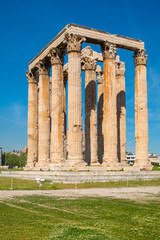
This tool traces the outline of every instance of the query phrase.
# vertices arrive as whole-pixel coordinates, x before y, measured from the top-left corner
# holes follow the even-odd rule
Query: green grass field
[[[106,182],[102,182],[92,183],[92,182],[77,184],[69,184],[53,183],[51,186],[51,181],[47,181],[43,184],[41,188],[40,188],[38,183],[34,180],[30,180],[11,178],[13,179],[6,177],[0,177],[0,190],[9,190],[11,187],[11,180],[12,182],[12,186],[13,190],[36,190],[41,189],[45,190],[64,189],[71,189],[75,188],[75,187],[79,189],[82,188],[97,188],[102,187],[100,188],[111,187],[124,187],[129,186],[127,187],[146,186],[160,186],[160,179],[158,180],[142,181],[144,180],[132,181],[128,181]]]
[[[142,204],[126,200],[106,198],[91,198],[69,199],[41,196],[24,196],[26,197],[21,197],[10,200],[6,199],[0,202],[0,239],[7,240],[49,240],[53,239],[72,240],[147,240],[160,240],[160,201],[155,202],[151,201],[146,204]]]

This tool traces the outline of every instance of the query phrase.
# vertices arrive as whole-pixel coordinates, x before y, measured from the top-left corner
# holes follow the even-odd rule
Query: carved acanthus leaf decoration
[[[96,68],[96,60],[94,58],[85,56],[81,58],[82,68],[82,70],[94,70],[95,72]]]
[[[102,44],[101,43],[101,47],[103,58],[104,59],[108,58],[115,59],[116,57],[117,50],[116,45],[107,41],[105,42]]]
[[[144,49],[137,49],[134,53],[134,60],[135,66],[140,65],[147,65],[147,59],[146,50]]]
[[[85,40],[85,38],[81,38],[74,34],[68,34],[68,32],[65,36],[65,40],[67,44],[68,53],[69,52],[73,51],[76,52],[80,52],[81,50],[82,41],[83,43]]]
[[[37,84],[38,82],[38,72],[34,70],[30,70],[26,72],[26,75],[28,79],[28,83],[33,83]]]
[[[50,50],[48,56],[50,57],[51,65],[58,64],[59,64],[63,65],[64,63],[64,59],[65,51],[57,48],[54,48]]]
[[[48,61],[44,60],[40,60],[37,64],[37,68],[39,69],[39,75],[49,75],[50,69],[50,65]]]

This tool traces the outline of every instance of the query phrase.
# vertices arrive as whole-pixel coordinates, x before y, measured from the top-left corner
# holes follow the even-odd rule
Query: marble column
[[[103,115],[103,120],[104,142],[104,148],[103,165],[107,167],[108,170],[119,170],[120,168],[119,163],[118,165],[117,150],[117,128],[116,107],[116,95],[115,74],[115,62],[116,54],[117,50],[115,45],[111,43],[107,42],[105,42],[101,45],[102,47],[103,58],[104,68],[104,96],[103,101],[104,105],[103,110],[104,108]]]
[[[67,135],[68,149],[68,163],[70,167],[78,167],[82,165],[84,165],[84,163],[82,155],[82,107],[81,74],[81,44],[83,39],[81,39],[76,35],[71,34],[67,34],[66,37],[67,46],[68,52],[68,131]]]
[[[96,109],[96,62],[94,58],[90,57],[84,57],[82,58],[83,68],[82,68],[85,72],[85,162],[87,162],[89,166],[90,165],[97,163],[97,131],[96,126],[97,122]]]
[[[52,101],[51,112],[51,134],[50,155],[50,165],[51,169],[52,167],[61,165],[61,164],[63,160],[63,128],[64,124],[63,119],[63,65],[64,61],[63,54],[62,50],[56,49],[52,49],[50,54],[51,58],[52,74],[52,98],[51,103]]]
[[[37,127],[38,115],[38,85],[37,87],[38,81],[38,72],[30,70],[30,71],[27,72],[28,82],[28,152],[27,165],[26,167],[30,168],[35,167],[36,164],[38,160],[38,131]]]
[[[102,163],[103,161],[104,148],[104,144],[103,127],[103,71],[98,71],[97,74],[98,91],[98,100],[97,117],[98,122],[97,127],[97,136],[98,152],[98,159],[99,163]]]
[[[67,77],[65,76],[64,75],[63,84],[63,123],[64,121],[63,130],[63,149],[64,163],[66,159],[67,149],[67,128],[66,113],[66,87],[68,75],[67,73]]]
[[[39,167],[43,169],[47,169],[50,156],[50,107],[49,101],[50,95],[50,80],[49,71],[50,73],[49,62],[40,60],[37,66],[39,69],[39,98],[38,115],[39,113],[38,120],[38,126],[39,130],[38,139],[38,163],[37,167]]]
[[[52,104],[52,77],[50,77],[50,94],[49,98],[50,102],[49,101],[50,106],[49,110],[50,114],[50,117],[49,115],[50,119],[50,145],[51,143],[51,118]]]
[[[134,54],[135,70],[135,129],[136,149],[136,158],[134,166],[139,168],[142,170],[150,170],[152,169],[150,159],[149,161],[148,152],[148,117],[147,96],[147,87],[146,74],[147,56],[144,49],[139,49],[141,50],[136,50]]]
[[[116,93],[117,111],[117,149],[118,161],[122,163],[123,164],[127,164],[126,155],[126,109],[125,90],[125,66],[124,62],[120,62],[118,58],[118,62],[116,58],[115,68],[116,70]]]

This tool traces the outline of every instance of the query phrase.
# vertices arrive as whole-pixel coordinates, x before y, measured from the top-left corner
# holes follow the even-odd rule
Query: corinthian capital
[[[147,51],[144,49],[137,49],[134,53],[134,60],[135,66],[140,65],[147,65],[147,56],[145,52]]]
[[[95,59],[91,57],[84,56],[81,58],[82,66],[82,70],[94,70],[95,72],[96,68],[96,60]]]
[[[105,42],[102,44],[101,43],[101,47],[103,58],[104,59],[108,58],[111,59],[115,59],[116,57],[117,50],[116,45],[111,43],[107,41]]]
[[[81,38],[74,34],[69,34],[67,33],[65,37],[65,38],[67,45],[68,52],[72,52],[70,51],[76,52],[80,52],[81,50],[81,46],[83,41],[85,41],[85,38]]]
[[[49,75],[50,67],[50,65],[48,61],[46,60],[41,60],[37,63],[37,67],[39,70],[39,75]]]
[[[32,83],[37,84],[38,82],[38,72],[34,70],[30,70],[26,72],[26,75],[28,79],[28,83]]]
[[[64,57],[65,51],[57,48],[52,48],[54,49],[50,49],[48,56],[50,57],[51,65],[58,64],[64,65],[62,64],[64,64]]]
[[[115,72],[116,76],[124,76],[125,74],[125,63],[123,62],[115,62]]]

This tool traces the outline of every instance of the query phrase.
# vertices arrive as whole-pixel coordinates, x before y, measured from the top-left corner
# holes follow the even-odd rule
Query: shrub
[[[24,167],[26,165],[27,159],[27,154],[25,153],[20,153],[20,156],[17,155],[12,153],[5,153],[6,163],[6,165],[12,166],[15,167],[13,166]]]
[[[152,165],[155,166],[160,166],[160,164],[156,162],[152,162]]]

